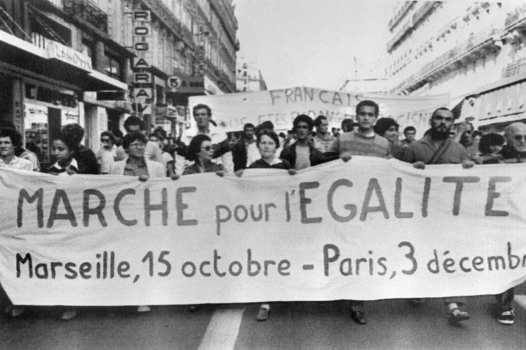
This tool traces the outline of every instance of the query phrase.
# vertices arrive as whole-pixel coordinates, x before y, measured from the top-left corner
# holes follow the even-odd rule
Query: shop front
[[[24,136],[24,142],[28,148],[36,150],[43,168],[51,162],[50,151],[50,142],[57,137],[63,125],[77,123],[84,127],[94,124],[90,119],[93,115],[85,112],[84,92],[103,90],[127,90],[128,85],[95,70],[91,66],[91,58],[75,50],[49,39],[44,39],[34,44],[0,30],[0,118],[14,123],[17,128]],[[93,134],[91,128],[86,128],[85,144],[92,147],[94,138],[98,139],[98,134]]]

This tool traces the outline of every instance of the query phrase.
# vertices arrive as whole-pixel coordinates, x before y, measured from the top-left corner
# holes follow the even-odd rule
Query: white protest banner
[[[380,108],[379,118],[384,117],[394,118],[402,127],[415,126],[420,136],[428,127],[428,120],[432,111],[437,108],[447,106],[449,101],[449,95],[419,96],[411,96],[360,94],[340,91],[334,91],[304,87],[294,87],[285,89],[222,95],[200,96],[193,96],[189,98],[190,111],[196,104],[205,104],[212,108],[212,117],[225,132],[242,130],[244,124],[249,123],[257,125],[266,120],[272,121],[276,130],[291,129],[294,118],[300,114],[306,114],[315,119],[319,114],[327,117],[331,127],[340,127],[342,119],[354,118],[356,105],[363,100],[372,100],[379,104]],[[192,128],[195,129],[195,121],[191,118]]]
[[[355,157],[346,164],[339,160],[290,175],[283,170],[246,170],[243,176],[206,174],[183,176],[179,180],[155,179],[140,183],[136,177],[80,176],[59,177],[0,169],[0,189],[2,196],[0,231],[0,276],[2,285],[15,304],[60,305],[116,305],[230,303],[273,301],[304,301],[350,299],[362,300],[492,294],[500,293],[524,281],[526,277],[526,178],[524,165],[479,166],[463,170],[460,165],[438,165],[419,170],[406,163],[376,158]]]

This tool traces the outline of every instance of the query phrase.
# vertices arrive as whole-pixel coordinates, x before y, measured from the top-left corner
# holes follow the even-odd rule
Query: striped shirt
[[[364,136],[354,131],[352,132],[342,133],[336,138],[330,150],[339,154],[346,153],[357,156],[386,157],[390,155],[390,146],[388,141],[384,138],[375,134],[370,137]]]

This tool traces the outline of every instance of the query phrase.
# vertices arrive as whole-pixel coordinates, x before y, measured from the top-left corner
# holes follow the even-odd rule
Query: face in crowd
[[[371,106],[361,106],[358,111],[357,116],[357,121],[359,129],[363,132],[371,131],[376,121],[378,116],[376,113],[375,107]]]
[[[526,124],[520,123],[513,123],[506,129],[505,134],[508,145],[513,148],[518,152],[526,152]]]
[[[322,119],[320,123],[317,127],[317,131],[318,133],[323,135],[328,133],[329,125],[329,123],[327,119]]]
[[[277,145],[273,139],[270,136],[266,135],[262,135],[259,142],[258,147],[259,151],[263,159],[269,159],[273,158],[275,154],[277,149]]]
[[[198,152],[198,157],[204,161],[208,161],[212,159],[213,157],[214,149],[213,149],[211,141],[206,140],[201,143],[200,150],[199,154]]]
[[[255,129],[252,127],[246,127],[244,130],[245,138],[249,140],[254,138],[255,133]]]
[[[149,138],[149,141],[153,142],[158,144],[161,150],[162,150],[164,146],[164,142],[155,134],[151,134]]]
[[[405,138],[410,142],[413,142],[415,140],[416,132],[415,130],[409,130],[404,133]]]
[[[110,137],[106,135],[102,135],[104,136],[101,136],[101,142],[104,148],[110,150],[113,148],[113,143]]]
[[[70,162],[73,157],[73,153],[70,149],[64,142],[63,140],[58,139],[53,141],[51,151],[52,149],[52,155],[55,156],[59,165],[64,166],[69,165]]]
[[[209,123],[211,117],[206,108],[199,108],[194,111],[193,115],[196,122],[198,128],[201,127],[208,127]]]
[[[298,141],[302,141],[307,140],[310,134],[309,124],[306,122],[300,121],[297,125],[295,129]]]
[[[140,140],[136,140],[131,143],[130,143],[129,147],[127,151],[129,156],[133,158],[143,158],[145,153],[145,148],[146,144]]]
[[[450,129],[452,128],[454,119],[451,111],[444,109],[443,110],[439,110],[434,113],[430,121],[431,126],[431,130],[433,139],[445,140],[449,137]]]
[[[12,141],[10,137],[0,137],[0,156],[5,157],[11,157],[15,155],[15,148]]]
[[[392,125],[386,132],[385,130],[383,137],[387,139],[387,140],[391,142],[395,142],[397,141],[399,137],[398,128],[394,125]]]

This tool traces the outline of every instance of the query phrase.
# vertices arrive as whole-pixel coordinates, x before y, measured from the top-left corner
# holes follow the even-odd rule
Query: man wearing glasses
[[[452,112],[446,108],[439,108],[433,112],[430,121],[431,128],[425,137],[417,141],[412,142],[406,149],[402,160],[406,162],[412,163],[415,168],[420,169],[424,169],[427,164],[462,164],[462,168],[469,168],[473,167],[475,163],[468,159],[466,149],[460,144],[449,137],[450,131],[453,125],[454,119]],[[465,305],[465,297],[449,297],[444,300],[448,316],[450,320],[456,323],[470,319],[469,314],[458,307]],[[416,302],[421,302],[421,299],[412,299]]]

